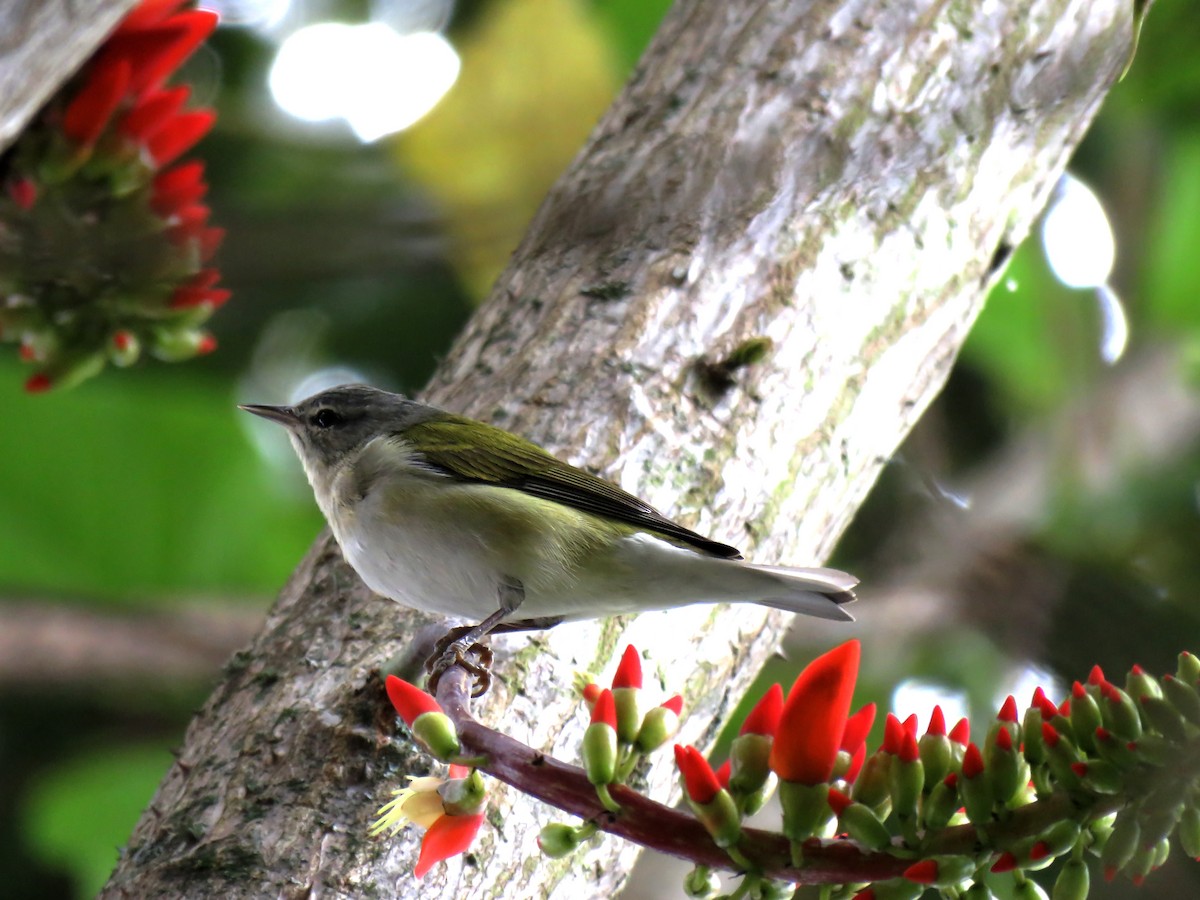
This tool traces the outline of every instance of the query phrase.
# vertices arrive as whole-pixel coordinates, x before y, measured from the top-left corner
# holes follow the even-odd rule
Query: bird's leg
[[[432,694],[436,694],[437,685],[444,673],[453,665],[461,665],[475,676],[475,684],[471,697],[479,697],[486,693],[491,684],[490,669],[494,656],[488,646],[477,643],[501,626],[502,620],[518,608],[525,599],[524,585],[518,579],[504,579],[499,586],[499,608],[476,625],[451,629],[435,646],[434,652],[425,663],[427,674],[427,690]],[[478,661],[469,660],[468,654],[474,655]]]

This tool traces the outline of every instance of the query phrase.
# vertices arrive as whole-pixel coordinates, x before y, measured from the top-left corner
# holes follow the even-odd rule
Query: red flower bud
[[[1009,695],[1004,702],[998,715],[998,720],[1002,722],[1013,723],[1015,724],[1018,720],[1018,715],[1016,703],[1013,696]]]
[[[678,768],[683,776],[688,797],[696,804],[706,805],[712,802],[722,787],[711,767],[701,754],[692,746],[675,745],[675,757]]]
[[[970,725],[967,718],[963,717],[956,724],[949,734],[950,740],[964,747],[969,742],[970,732]]]
[[[418,716],[428,712],[444,712],[437,701],[431,695],[412,684],[393,675],[388,675],[385,684],[387,695],[398,713],[410,729]]]
[[[628,645],[625,650],[618,666],[612,682],[612,689],[627,688],[640,689],[643,685],[643,679],[640,655],[633,645]]]
[[[910,865],[903,873],[903,878],[918,884],[931,884],[938,879],[938,862],[929,858]]]
[[[764,694],[747,715],[739,731],[739,735],[756,734],[773,737],[776,733],[783,709],[784,699],[782,688],[779,684],[775,682]]]
[[[62,121],[63,133],[73,142],[82,146],[90,146],[100,136],[128,87],[131,76],[131,66],[127,61],[118,60],[108,65],[97,64],[88,71],[84,86],[66,108]]]
[[[591,713],[591,724],[606,724],[615,730],[617,725],[614,699],[611,690],[605,689],[599,695]]]

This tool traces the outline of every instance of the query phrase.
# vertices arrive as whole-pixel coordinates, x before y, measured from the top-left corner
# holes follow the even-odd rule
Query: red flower
[[[860,643],[853,639],[817,658],[800,673],[786,699],[770,755],[770,767],[784,781],[813,785],[829,781],[847,720],[860,658]]]
[[[839,746],[840,749],[853,754],[858,748],[862,746],[873,725],[876,713],[876,703],[868,703],[847,719]]]
[[[429,712],[443,713],[442,709],[433,696],[410,683],[393,675],[388,675],[385,682],[386,692],[396,711],[410,728],[419,716]]]
[[[692,801],[703,806],[711,803],[722,788],[720,781],[705,758],[692,746],[675,745],[675,757],[678,768],[683,776],[687,793]]]
[[[465,852],[474,840],[484,820],[484,814],[467,816],[443,816],[434,822],[426,832],[421,844],[421,848],[414,874],[417,878],[422,878],[436,863]]]
[[[784,704],[784,696],[780,684],[774,683],[764,694],[758,702],[747,715],[739,731],[739,735],[756,734],[773,737],[777,731]]]
[[[436,863],[468,850],[484,820],[483,806],[486,799],[486,791],[479,775],[463,766],[450,765],[448,780],[437,777],[411,777],[407,788],[394,792],[392,800],[379,810],[379,816],[369,832],[376,836],[386,831],[393,833],[410,823],[426,828],[414,874],[421,879]]]
[[[150,201],[152,209],[159,215],[166,218],[176,214],[191,205],[196,204],[204,197],[207,187],[203,180],[204,166],[202,162],[193,160],[164,171],[158,174],[153,181]]]
[[[185,85],[170,89],[155,91],[145,97],[123,117],[118,127],[121,133],[141,143],[162,129],[181,109],[190,94],[190,88]]]
[[[156,167],[164,167],[168,165],[189,149],[205,135],[212,126],[216,118],[215,113],[210,110],[199,110],[191,112],[179,114],[159,126],[144,144]]]
[[[615,703],[611,690],[605,689],[598,696],[591,713],[591,723],[607,725],[615,730],[616,726],[616,716]]]
[[[612,686],[613,690],[625,688],[640,689],[643,685],[643,679],[640,656],[634,645],[627,645],[613,679]]]
[[[69,139],[82,146],[89,146],[94,143],[102,132],[124,96],[131,77],[131,66],[126,60],[118,60],[107,66],[98,66],[91,71],[85,85],[66,108],[63,116],[62,130]]]

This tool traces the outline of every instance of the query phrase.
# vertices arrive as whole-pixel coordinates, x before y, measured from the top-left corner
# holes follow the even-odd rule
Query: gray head
[[[339,386],[319,393],[293,406],[241,405],[241,409],[282,424],[287,428],[311,481],[323,480],[330,470],[376,436],[399,431],[416,421],[426,418],[433,410],[402,396],[359,384]]]

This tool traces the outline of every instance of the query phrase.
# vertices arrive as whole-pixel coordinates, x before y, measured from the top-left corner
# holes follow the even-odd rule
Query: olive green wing
[[[643,501],[613,485],[559,460],[534,444],[507,432],[475,421],[446,414],[408,427],[402,438],[421,448],[421,454],[431,467],[460,480],[494,484],[560,503],[584,512],[615,520],[669,537],[721,558],[742,558],[736,548],[706,538],[668,519]],[[479,429],[486,429],[486,447],[481,445]]]

